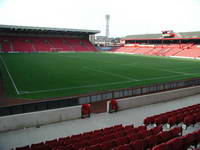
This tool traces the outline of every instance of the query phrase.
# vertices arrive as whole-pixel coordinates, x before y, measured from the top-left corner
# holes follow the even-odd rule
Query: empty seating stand
[[[42,52],[69,51],[76,51],[81,52],[90,51],[92,52],[97,51],[95,47],[89,42],[89,40],[77,38],[70,38],[42,37],[0,37],[0,51],[3,52]]]
[[[116,48],[112,50],[113,52],[122,53],[129,53],[145,55],[163,56],[170,56],[183,57],[200,58],[200,48],[198,47],[194,44],[169,44],[167,45],[163,44],[164,45],[145,46],[146,45],[134,46],[123,46]]]

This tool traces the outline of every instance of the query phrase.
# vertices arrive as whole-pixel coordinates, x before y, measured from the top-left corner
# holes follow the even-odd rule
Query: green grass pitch
[[[47,53],[17,54],[0,54],[0,66],[6,92],[7,96],[11,97],[26,98],[34,99],[56,97],[69,96],[105,90],[110,90],[144,85],[148,85],[156,83],[160,83],[196,77],[200,77],[200,60],[179,59],[163,57],[144,56],[123,54],[115,54],[99,52],[89,53],[75,53]]]

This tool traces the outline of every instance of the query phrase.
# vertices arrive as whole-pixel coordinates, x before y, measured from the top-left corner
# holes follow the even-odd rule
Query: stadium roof
[[[0,32],[13,32],[22,33],[20,32],[25,33],[53,33],[70,34],[86,35],[95,34],[101,32],[98,30],[94,30],[78,29],[74,29],[62,28],[46,27],[39,27],[27,26],[23,26],[7,25],[0,25]]]
[[[137,39],[135,40],[139,39],[137,40],[143,39],[141,40],[148,39],[160,39],[162,38],[162,34],[160,33],[156,34],[146,34],[132,35],[128,35],[122,39],[128,39],[126,40],[131,39]],[[193,32],[181,32],[175,34],[178,35],[174,38],[179,39],[189,39],[200,38],[200,31],[195,31]],[[171,39],[173,39],[172,37]]]

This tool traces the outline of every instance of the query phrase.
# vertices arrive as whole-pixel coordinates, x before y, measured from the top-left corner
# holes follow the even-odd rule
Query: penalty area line
[[[0,58],[4,66],[4,67],[6,70],[8,74],[14,88],[18,96],[19,94],[20,96],[20,93],[11,75],[5,62],[1,55],[0,54]]]
[[[98,87],[110,85],[117,85],[127,83],[132,83],[142,81],[149,81],[159,79],[165,79],[175,77],[181,77],[185,75],[181,75],[181,74],[179,75],[166,76],[151,78],[149,78],[141,80],[133,81],[134,80],[130,81],[129,79],[129,81],[113,82],[108,83],[96,84],[92,85],[80,86],[65,88],[49,89],[40,90],[34,91],[20,91],[20,95],[26,94],[30,94],[50,92],[57,91],[70,90],[83,88],[87,88]],[[189,74],[192,75],[200,75],[200,73],[192,73],[194,74]]]

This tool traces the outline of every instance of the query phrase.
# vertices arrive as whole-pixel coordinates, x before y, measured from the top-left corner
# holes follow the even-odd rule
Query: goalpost
[[[56,52],[63,51],[63,48],[50,48],[51,53],[52,52]]]

